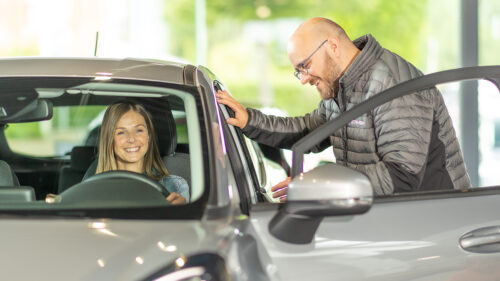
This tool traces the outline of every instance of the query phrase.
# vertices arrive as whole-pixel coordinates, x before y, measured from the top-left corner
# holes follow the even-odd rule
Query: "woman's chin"
[[[143,158],[141,157],[123,157],[120,161],[123,165],[127,166],[137,164],[139,164]]]

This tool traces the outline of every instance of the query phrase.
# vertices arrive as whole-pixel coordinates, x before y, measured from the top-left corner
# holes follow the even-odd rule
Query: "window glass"
[[[480,168],[483,183],[479,186],[475,185],[472,187],[476,190],[499,185],[497,174],[498,160],[500,157],[500,150],[495,146],[498,142],[500,128],[497,115],[498,109],[500,105],[500,93],[498,88],[494,84],[489,81],[483,80],[478,80],[478,86],[480,101],[488,102],[480,107],[483,109],[480,130],[481,139],[480,144],[482,152],[482,164]],[[452,121],[455,132],[445,131],[440,126],[436,142],[432,142],[432,150],[427,155],[427,160],[432,161],[429,167],[433,169],[434,173],[430,174],[425,169],[426,177],[423,181],[430,184],[420,186],[420,190],[408,191],[400,191],[394,197],[406,197],[406,195],[414,196],[417,192],[419,196],[443,193],[458,193],[461,191],[455,190],[451,190],[452,186],[446,183],[456,178],[456,182],[463,185],[456,188],[464,189],[462,180],[465,173],[456,167],[457,159],[448,157],[456,157],[456,151],[450,143],[453,134],[457,132],[457,126],[453,119]],[[448,99],[445,99],[445,104],[449,112],[455,112],[458,108],[458,101],[454,99],[449,99],[450,95],[458,95],[461,81],[460,82],[444,83],[436,85],[439,91],[448,93]],[[464,118],[467,118],[468,112],[462,112]],[[392,195],[376,196],[378,197],[391,197]],[[396,144],[392,146],[396,148],[401,144]],[[394,151],[392,148],[386,147],[389,151]],[[392,152],[398,159],[397,152]],[[438,111],[437,115],[445,111]],[[440,171],[439,167],[446,167]],[[352,165],[353,168],[357,169],[356,165]]]
[[[263,160],[261,155],[258,155],[256,150],[251,140],[244,136],[245,141],[247,149],[248,149],[253,167],[257,176],[258,180],[259,187],[262,187],[265,183],[264,184],[265,174],[265,170],[261,169],[261,164]]]
[[[494,131],[494,145],[495,149],[499,149],[500,147],[500,120],[495,120],[494,125],[495,130]]]
[[[281,150],[276,148],[276,150],[272,152],[268,151],[268,153],[273,153],[273,160],[269,159],[263,151],[261,147],[258,143],[247,138],[245,138],[250,152],[252,157],[252,161],[258,176],[260,185],[261,191],[266,201],[271,202],[279,202],[279,198],[273,198],[271,188],[280,182],[287,178],[287,173],[284,167],[283,167],[275,161],[286,161],[283,159],[276,159],[278,156],[277,154],[281,154]],[[284,155],[279,155],[281,158]]]
[[[28,188],[19,191],[20,200],[5,200],[0,208],[35,209],[56,209],[79,208],[83,210],[115,207],[122,208],[138,207],[155,205],[167,207],[171,205],[167,199],[168,193],[176,192],[185,197],[189,204],[203,196],[204,188],[202,143],[196,103],[192,89],[181,90],[177,87],[171,88],[167,83],[163,86],[148,86],[146,81],[96,82],[87,78],[35,78],[2,78],[0,82],[4,86],[0,90],[0,103],[5,114],[0,117],[0,136],[8,146],[0,147],[3,152],[0,158],[12,167],[21,185]],[[102,124],[104,113],[109,106],[120,101],[127,101],[138,105],[146,111],[146,126],[151,121],[154,130],[144,130],[140,127],[121,127],[109,133],[110,142],[103,141],[100,132],[105,129]],[[107,178],[107,173],[98,174],[96,167],[105,165],[96,157],[103,152],[104,158],[113,159],[107,171],[128,170],[128,174]],[[144,173],[122,168],[116,169],[119,163],[136,163],[136,157],[144,161]],[[184,153],[177,152],[176,138],[186,145]],[[160,215],[146,211],[138,217],[174,216],[166,214]],[[92,182],[83,180],[87,176],[103,176],[105,180],[93,178]],[[166,167],[169,175],[157,175],[162,166]],[[107,148],[102,152],[95,149],[102,141]],[[158,149],[151,150],[153,144],[150,139],[154,135]],[[11,196],[0,192],[0,201]],[[197,171],[197,177],[191,177],[191,168]],[[113,117],[122,116],[119,109]],[[128,217],[126,213],[119,212],[119,216]],[[140,180],[142,175],[151,181]],[[115,122],[124,122],[121,117]],[[34,196],[25,196],[25,192]],[[116,140],[122,136],[122,141]]]
[[[500,105],[500,95],[491,82],[481,82],[479,85],[479,147],[480,151],[479,164],[479,171],[480,185],[485,186],[496,185],[500,185],[500,174],[496,171],[500,165],[500,132],[499,128],[500,112],[498,109]],[[479,50],[479,65],[500,65],[500,54],[498,51],[500,47],[500,1],[492,0],[478,0],[479,10],[479,42],[478,46]]]
[[[231,173],[235,176],[236,184],[235,186],[238,192],[238,196],[240,200],[240,205],[241,211],[245,214],[249,214],[250,204],[257,202],[256,194],[255,193],[252,179],[250,179],[252,166],[249,166],[242,151],[244,148],[240,147],[245,143],[240,143],[234,128],[226,123],[222,117],[221,121],[223,130],[224,143],[230,163]],[[225,116],[222,112],[226,111],[220,110],[221,116]]]
[[[496,129],[499,116],[497,110],[500,105],[500,93],[493,83],[485,80],[476,80],[478,85],[478,92],[480,113],[479,136],[479,148],[481,161],[479,166],[480,180],[480,184],[472,187],[486,187],[500,184],[499,178],[495,171],[499,164],[500,150],[494,147],[497,140]],[[445,103],[452,120],[453,126],[459,140],[462,135],[470,132],[460,132],[459,117],[465,118],[469,118],[468,112],[460,112],[460,87],[463,82],[454,82],[436,85],[443,95]]]
[[[479,166],[480,186],[500,185],[500,175],[496,172],[500,164],[500,125],[499,127],[500,114],[498,110],[500,106],[500,93],[493,83],[486,81],[482,81],[478,84],[479,111],[480,116],[479,125],[479,139],[480,161]]]
[[[60,106],[54,108],[52,119],[45,121],[38,122],[10,124],[5,131],[5,133],[10,149],[14,152],[32,156],[43,157],[55,157],[68,155],[73,147],[79,145],[95,145],[91,141],[97,137],[92,135],[94,127],[101,123],[106,106],[93,106]]]
[[[177,134],[177,143],[180,144],[187,144],[188,142],[188,136],[186,120],[186,113],[183,111],[176,110],[172,110],[172,112],[176,126]]]

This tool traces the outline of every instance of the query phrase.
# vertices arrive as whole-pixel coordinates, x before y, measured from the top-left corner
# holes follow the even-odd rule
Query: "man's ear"
[[[337,57],[339,57],[341,52],[340,43],[340,42],[339,38],[333,36],[326,39],[328,40],[327,45],[328,50],[332,56]]]

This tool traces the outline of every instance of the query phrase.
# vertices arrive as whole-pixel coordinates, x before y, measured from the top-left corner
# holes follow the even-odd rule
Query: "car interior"
[[[15,204],[33,202],[46,205],[58,203],[93,205],[105,202],[106,206],[134,204],[168,204],[164,197],[156,191],[150,191],[151,195],[144,191],[144,185],[154,186],[157,182],[146,179],[141,175],[122,175],[118,177],[94,177],[96,171],[100,126],[104,111],[108,105],[121,100],[131,100],[144,106],[150,115],[154,126],[161,156],[169,173],[183,178],[187,181],[192,195],[191,168],[185,105],[183,99],[175,94],[163,95],[139,92],[134,89],[123,91],[124,85],[117,85],[115,90],[109,83],[97,86],[92,85],[94,91],[84,91],[89,88],[89,79],[78,78],[60,81],[56,79],[32,79],[19,89],[19,83],[15,84],[15,92],[7,82],[0,90],[0,99],[4,105],[0,107],[0,134],[0,202]],[[139,86],[125,86],[129,88],[137,88]]]

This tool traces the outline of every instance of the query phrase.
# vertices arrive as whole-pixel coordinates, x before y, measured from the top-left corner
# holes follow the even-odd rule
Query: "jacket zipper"
[[[347,166],[348,159],[346,158],[348,157],[347,150],[347,125],[345,125],[342,129],[341,134],[342,142],[343,158],[343,162],[344,166]],[[341,114],[345,112],[346,110],[346,100],[344,92],[344,86],[342,82],[339,82],[339,101]]]

